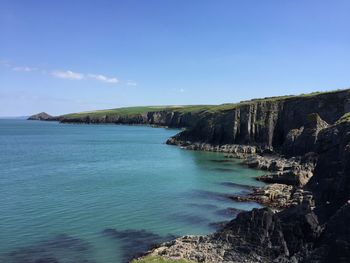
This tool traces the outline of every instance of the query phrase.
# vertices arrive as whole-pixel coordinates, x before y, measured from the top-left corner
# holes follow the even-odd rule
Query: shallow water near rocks
[[[138,126],[102,125],[80,125],[18,120],[0,120],[0,262],[52,262],[77,263],[81,262],[104,263],[126,262],[135,254],[142,252],[156,243],[185,234],[206,234],[214,231],[213,225],[235,216],[235,211],[248,210],[259,206],[254,203],[235,203],[228,198],[229,194],[245,193],[251,185],[257,186],[263,184],[252,178],[263,173],[239,165],[237,160],[226,159],[221,153],[215,153],[188,151],[163,143],[179,130]]]

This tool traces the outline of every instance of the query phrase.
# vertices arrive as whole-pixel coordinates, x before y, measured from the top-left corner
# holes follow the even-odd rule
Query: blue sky
[[[345,88],[350,87],[350,1],[252,0],[175,0],[71,1],[0,0],[0,116],[10,116],[27,115],[44,111],[53,115],[88,110],[139,105],[202,104],[215,104],[238,101],[252,98]]]

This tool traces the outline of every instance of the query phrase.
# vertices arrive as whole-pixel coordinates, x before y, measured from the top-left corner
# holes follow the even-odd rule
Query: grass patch
[[[205,105],[191,105],[187,106],[153,106],[131,107],[119,108],[113,109],[93,111],[89,111],[85,112],[62,115],[63,118],[68,119],[83,118],[88,116],[91,118],[97,118],[107,116],[131,117],[136,116],[150,112],[157,112],[161,111],[166,112],[177,112],[181,114],[190,113],[204,112],[215,106]]]
[[[335,123],[337,124],[346,122],[350,122],[350,112],[349,112],[345,114]]]
[[[157,256],[147,256],[145,257],[140,259],[136,259],[130,262],[133,263],[190,263],[194,261],[189,261],[184,259],[174,260],[164,258]]]

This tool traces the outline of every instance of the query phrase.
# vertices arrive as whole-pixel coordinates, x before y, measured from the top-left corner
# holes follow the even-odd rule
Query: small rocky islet
[[[215,106],[138,107],[64,115],[55,117],[48,117],[43,113],[30,119],[49,120],[57,120],[63,123],[99,123],[138,124],[167,127],[185,128],[181,132],[167,141],[168,144],[179,146],[189,150],[217,151],[225,153],[228,158],[239,158],[244,166],[265,170],[267,174],[256,179],[269,183],[264,188],[253,188],[249,194],[230,197],[236,201],[252,201],[260,203],[267,207],[246,212],[240,212],[237,217],[223,226],[214,233],[206,236],[184,236],[162,244],[147,253],[147,257],[198,262],[338,262],[349,262],[350,256],[350,89],[329,92],[259,99],[233,104],[226,104]]]

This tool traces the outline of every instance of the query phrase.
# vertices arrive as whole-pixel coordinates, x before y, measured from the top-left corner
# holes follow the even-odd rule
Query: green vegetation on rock
[[[190,263],[193,261],[190,261],[183,259],[176,260],[168,259],[160,257],[154,256],[147,256],[142,258],[133,260],[131,263]]]
[[[346,122],[350,122],[350,112],[349,112],[345,114],[335,123],[337,124]]]

